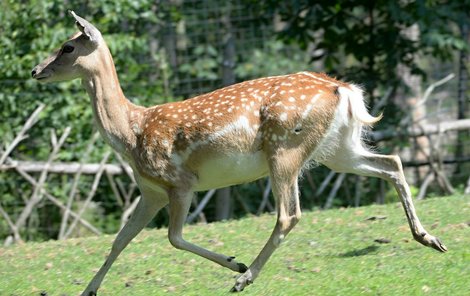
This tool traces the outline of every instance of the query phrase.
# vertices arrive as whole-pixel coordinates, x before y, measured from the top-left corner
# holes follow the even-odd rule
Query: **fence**
[[[0,203],[0,213],[5,222],[0,222],[0,236],[7,243],[24,239],[37,239],[37,233],[43,233],[42,238],[64,238],[91,233],[115,232],[128,219],[136,205],[139,194],[129,166],[116,153],[105,152],[100,163],[87,163],[87,156],[99,139],[96,134],[88,140],[87,149],[81,157],[82,162],[65,163],[56,158],[70,131],[66,129],[61,135],[52,134],[50,155],[46,158],[29,161],[21,161],[10,157],[11,152],[23,141],[31,141],[25,137],[37,121],[43,107],[39,107],[24,124],[23,128],[12,142],[4,143],[5,148],[0,153],[0,169],[20,182],[30,184],[30,190],[24,192],[12,190],[13,202]],[[252,11],[247,9],[244,1],[191,1],[167,1],[169,11],[176,9],[181,16],[176,21],[170,17],[163,22],[156,40],[159,47],[164,49],[166,61],[171,69],[168,88],[175,97],[186,98],[249,78],[304,70],[308,68],[308,54],[293,46],[283,45],[274,39],[275,27],[279,25],[275,19],[268,22],[260,21]],[[470,123],[468,119],[455,120],[456,101],[445,98],[454,96],[455,78],[448,78],[433,85],[414,104],[414,112],[404,117],[400,125],[387,128],[370,133],[369,138],[383,150],[391,147],[403,157],[408,176],[417,189],[417,198],[423,198],[430,187],[438,188],[437,192],[451,193],[455,190],[448,179],[457,180],[456,184],[466,184],[470,167],[470,138],[468,134]],[[308,208],[317,207],[328,208],[335,205],[357,206],[371,201],[384,202],[388,201],[386,184],[379,181],[370,181],[354,176],[333,173],[323,168],[315,171],[306,171],[302,180],[303,205]],[[235,187],[230,191],[238,212],[257,214],[274,209],[269,180],[265,178],[249,188],[245,185]],[[214,191],[210,191],[195,198],[189,221],[206,221],[215,210]],[[153,225],[164,225],[168,217],[165,210],[155,220]],[[386,92],[382,104],[378,103],[375,112],[383,108],[389,99]],[[59,192],[54,186],[64,186],[65,190]],[[469,183],[459,190],[470,190]],[[103,197],[104,193],[111,193],[111,197]],[[113,215],[115,221],[110,221],[108,215]],[[369,200],[364,200],[363,195],[369,196]],[[376,194],[370,188],[378,189]],[[461,148],[457,148],[457,139]]]

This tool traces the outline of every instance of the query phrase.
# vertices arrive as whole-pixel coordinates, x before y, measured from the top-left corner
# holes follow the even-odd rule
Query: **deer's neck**
[[[118,152],[125,156],[129,155],[130,151],[136,144],[136,124],[139,129],[142,117],[144,108],[135,105],[126,99],[120,86],[112,58],[109,51],[105,50],[99,59],[100,67],[85,77],[82,81],[90,97],[93,109],[94,118],[100,132],[107,142]]]

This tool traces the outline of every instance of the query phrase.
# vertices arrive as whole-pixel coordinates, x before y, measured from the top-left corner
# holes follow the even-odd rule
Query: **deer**
[[[354,84],[339,81],[324,74],[305,71],[286,75],[261,78],[232,85],[182,101],[147,107],[138,106],[126,99],[119,82],[112,56],[100,31],[93,24],[69,10],[79,30],[55,52],[32,69],[32,77],[41,83],[80,79],[91,100],[95,123],[104,140],[127,161],[132,168],[141,196],[134,213],[115,239],[107,258],[81,295],[95,295],[110,267],[133,238],[146,226],[159,210],[168,205],[169,213],[168,238],[173,247],[199,255],[239,274],[231,291],[240,292],[257,278],[270,257],[301,218],[298,181],[303,169],[312,163],[322,164],[334,171],[384,179],[394,186],[402,203],[412,235],[417,242],[441,252],[448,250],[441,240],[427,232],[417,216],[400,158],[395,155],[379,155],[368,148],[363,138],[363,131],[381,119],[382,115],[374,117],[368,113],[362,89]],[[258,255],[249,266],[237,261],[235,257],[213,252],[183,239],[183,228],[194,193],[253,181],[265,177],[271,178],[273,195],[276,202],[277,220],[271,235]]]

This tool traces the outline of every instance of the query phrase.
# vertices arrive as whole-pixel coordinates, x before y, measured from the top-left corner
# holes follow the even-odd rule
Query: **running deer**
[[[282,76],[262,78],[233,85],[183,101],[145,108],[133,104],[126,99],[121,89],[110,52],[98,29],[71,11],[79,31],[63,44],[59,50],[33,69],[32,76],[42,83],[80,78],[91,99],[94,117],[100,132],[108,144],[125,157],[133,169],[142,197],[132,217],[117,236],[107,259],[81,295],[95,295],[105,275],[122,250],[147,224],[158,211],[168,204],[170,213],[168,232],[169,240],[174,247],[194,253],[241,274],[231,291],[241,291],[255,280],[272,254],[301,217],[297,179],[304,166],[310,162],[320,163],[335,171],[382,178],[393,184],[401,200],[413,237],[422,244],[443,252],[447,250],[439,239],[429,234],[420,223],[414,208],[409,187],[405,180],[399,156],[375,154],[364,147],[361,138],[363,127],[371,125],[381,118],[369,115],[365,106],[361,89],[354,85],[339,81],[322,74],[303,72]],[[277,222],[271,235],[264,247],[250,266],[236,261],[234,257],[212,252],[183,240],[182,231],[194,192],[248,182],[267,176],[271,177],[273,194],[276,200]]]

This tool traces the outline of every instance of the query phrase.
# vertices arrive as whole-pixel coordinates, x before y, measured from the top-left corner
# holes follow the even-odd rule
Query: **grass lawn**
[[[275,253],[253,285],[247,287],[241,295],[454,295],[470,295],[470,197],[461,195],[424,200],[415,203],[421,221],[430,233],[441,238],[450,251],[443,254],[414,242],[400,204],[322,211],[306,212],[300,222]],[[119,258],[106,277],[98,295],[225,295],[233,285],[237,274],[195,255],[174,249],[167,240],[166,229],[144,231],[128,247]],[[29,243],[0,249],[0,295],[79,295],[102,263],[110,248],[114,235],[40,243]],[[249,265],[265,243],[275,223],[275,215],[266,215],[225,222],[185,227],[185,239],[220,253],[236,256],[238,261]],[[387,219],[366,220],[381,216]]]

